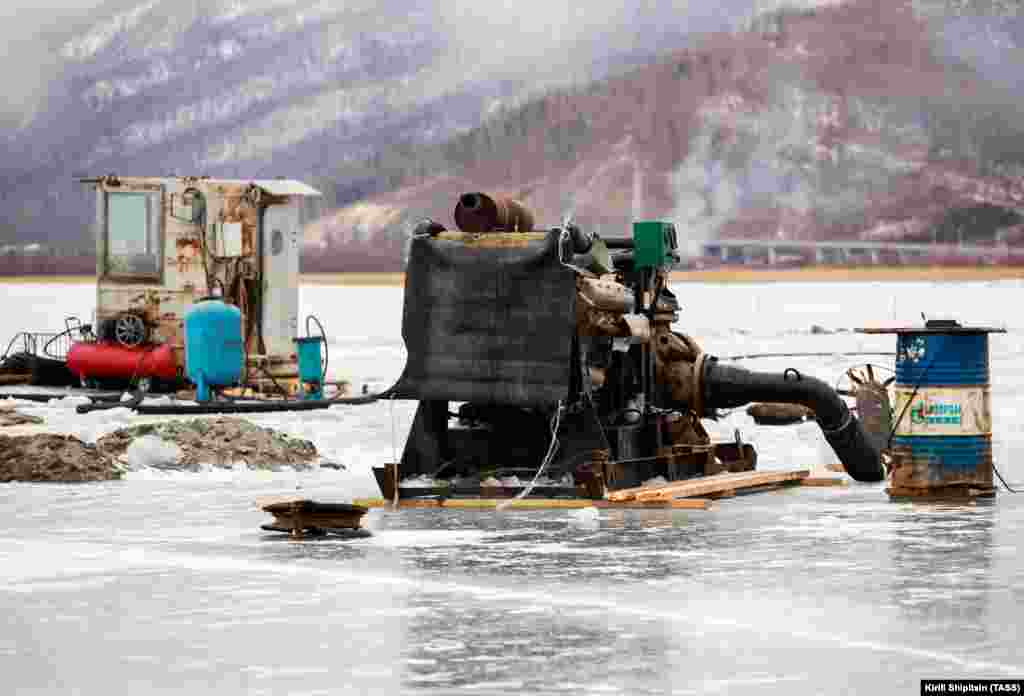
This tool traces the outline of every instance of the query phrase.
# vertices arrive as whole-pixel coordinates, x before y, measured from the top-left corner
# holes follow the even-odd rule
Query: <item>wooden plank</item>
[[[606,509],[624,510],[677,509],[708,510],[714,508],[714,501],[704,498],[686,498],[676,500],[643,502],[637,501],[616,502],[608,501],[593,501],[593,506],[597,508]]]
[[[674,482],[664,486],[652,487],[633,493],[632,498],[639,501],[654,500],[666,500],[678,497],[704,497],[714,495],[721,497],[733,490],[737,486],[753,484],[749,477],[733,473],[723,473],[679,482]]]
[[[741,472],[729,473],[682,482],[676,482],[663,488],[667,493],[668,497],[676,498],[683,497],[698,497],[713,493],[722,493],[737,492],[743,489],[792,481],[797,481],[810,474],[806,469],[795,471],[767,472]],[[638,499],[652,496],[651,489],[638,495]],[[657,497],[664,497],[665,493],[653,493]]]
[[[701,498],[687,498],[685,499],[675,499],[670,501],[671,509],[699,509],[708,510],[716,508],[713,500]]]
[[[669,483],[664,486],[628,489],[609,493],[609,500],[617,501],[640,500],[661,500],[678,498],[704,497],[712,494],[738,490],[771,484],[798,481],[810,475],[808,470],[774,472],[746,472],[728,473]]]
[[[456,509],[493,509],[500,506],[504,509],[578,509],[592,507],[594,501],[586,499],[540,499],[522,498],[494,499],[450,498],[443,501],[442,507]]]
[[[18,385],[29,384],[31,381],[31,374],[0,374],[0,385]]]
[[[496,509],[499,505],[506,509],[576,509],[592,507],[595,501],[587,499],[544,499],[526,498],[522,499],[506,498],[502,499],[488,498],[457,498],[439,499],[428,498],[424,499],[399,499],[399,508],[438,508],[461,509]],[[382,498],[355,499],[354,504],[369,508],[387,507],[392,504]]]
[[[800,485],[804,486],[819,487],[848,486],[848,480],[836,477],[820,476],[808,476],[800,481]]]
[[[771,483],[748,487],[741,488],[730,491],[728,497],[734,497],[738,495],[747,495],[778,490],[789,485],[798,485],[798,482],[781,482],[779,483]]]
[[[618,503],[605,500],[570,499],[448,499],[443,501],[436,499],[406,499],[399,502],[399,508],[437,508],[466,509],[495,509],[499,504],[512,502],[507,509],[580,509],[592,507],[602,509],[685,509],[706,510],[714,508],[713,500],[704,498],[684,498],[675,500],[642,502],[632,501]],[[354,500],[353,504],[369,508],[389,507],[391,503],[381,498],[363,498]]]
[[[766,490],[784,483],[798,481],[809,474],[806,470],[796,472],[766,472],[762,473],[748,472],[739,475],[743,477],[726,481],[717,481],[709,480],[694,482],[692,486],[680,487],[671,489],[666,492],[641,494],[636,497],[640,500],[653,499],[665,499],[693,497],[698,497],[714,494],[728,497],[747,491]]]
[[[441,501],[437,499],[409,499],[401,500],[398,501],[398,508],[437,508],[441,506]]]
[[[708,481],[724,482],[748,475],[749,472],[741,472],[737,473],[724,473],[701,477],[696,479],[690,479],[670,482],[661,486],[654,487],[650,486],[644,486],[617,490],[608,492],[608,500],[619,501],[635,500],[638,494],[659,490],[669,490],[680,487],[689,486],[695,482]]]

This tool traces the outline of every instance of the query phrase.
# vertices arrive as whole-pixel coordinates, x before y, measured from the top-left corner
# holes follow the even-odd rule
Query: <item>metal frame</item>
[[[166,191],[163,185],[119,190],[112,190],[106,187],[101,187],[103,217],[102,228],[98,231],[102,247],[100,263],[102,269],[98,280],[126,284],[164,284],[165,262],[164,254],[165,234],[164,208],[166,204]],[[110,251],[109,228],[110,221],[109,210],[109,195],[121,193],[144,195],[157,195],[159,210],[156,214],[156,236],[157,270],[155,274],[124,273],[111,272],[109,258]],[[147,225],[153,222],[151,215]],[[147,234],[151,231],[147,228]]]

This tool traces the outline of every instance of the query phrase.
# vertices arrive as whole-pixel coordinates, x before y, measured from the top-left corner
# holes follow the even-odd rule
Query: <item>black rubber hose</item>
[[[51,400],[64,398],[65,396],[69,396],[72,394],[49,394],[31,393],[5,392],[0,394],[0,400],[13,399],[33,402],[38,403],[47,403]]]
[[[631,238],[616,238],[601,238],[604,242],[607,249],[634,249],[634,240]]]
[[[817,423],[846,470],[856,481],[875,482],[883,480],[885,476],[879,451],[875,448],[863,427],[834,389],[821,380],[801,375],[797,370],[790,368],[781,374],[753,372],[738,367],[722,365],[714,358],[708,358],[705,362],[703,377],[703,390],[704,404],[709,408],[735,408],[751,402],[769,402],[792,403],[803,405],[814,411]]]
[[[72,393],[61,393],[57,392],[53,393],[25,392],[2,392],[0,395],[0,400],[10,399],[14,399],[39,403],[47,403],[54,399],[62,399],[69,396],[83,396],[94,402],[120,402],[122,394],[120,392],[116,394]]]
[[[383,395],[376,394],[364,396],[316,400],[271,400],[259,402],[243,402],[231,401],[203,403],[193,405],[181,404],[159,405],[138,405],[133,407],[136,412],[143,415],[169,415],[214,414],[223,413],[232,414],[307,411],[328,408],[333,405],[365,405],[379,400]]]
[[[132,409],[137,409],[141,404],[146,394],[141,390],[137,390],[133,395],[131,399],[127,401],[113,401],[95,402],[88,404],[81,404],[76,407],[76,412],[80,414],[86,414],[94,411],[109,410],[120,407],[124,407]]]

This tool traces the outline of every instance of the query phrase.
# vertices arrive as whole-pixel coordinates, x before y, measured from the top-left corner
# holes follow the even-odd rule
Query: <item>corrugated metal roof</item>
[[[252,184],[272,195],[279,196],[299,196],[318,197],[322,195],[319,191],[300,181],[284,179],[258,180],[228,179],[219,179],[203,178],[199,180],[214,184],[225,184],[236,185],[244,187]],[[122,181],[131,182],[146,181],[165,185],[171,181],[183,177],[123,177]],[[79,178],[80,183],[102,183],[106,177],[94,177],[92,178]]]
[[[307,196],[322,196],[320,192],[304,183],[296,180],[275,179],[273,180],[256,180],[249,182],[273,195],[282,196],[290,195]]]

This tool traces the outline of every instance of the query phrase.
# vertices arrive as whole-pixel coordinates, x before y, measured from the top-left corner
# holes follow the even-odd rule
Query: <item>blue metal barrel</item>
[[[208,401],[211,395],[210,387],[230,386],[237,383],[241,376],[244,357],[241,330],[241,312],[237,307],[226,304],[218,298],[204,298],[193,305],[186,314],[184,319],[185,339],[185,360],[187,377],[197,386],[197,401]]]
[[[899,333],[897,341],[896,385],[912,387],[919,385],[923,388],[935,386],[987,386],[989,382],[989,363],[988,334],[980,331],[976,333],[941,333],[915,332]]]
[[[930,321],[923,327],[865,331],[873,333],[897,333],[897,345],[894,420],[895,425],[889,453],[890,495],[900,497],[962,495],[974,496],[994,494],[992,460],[989,355],[989,333],[1005,331],[996,328],[962,326],[953,321]]]

